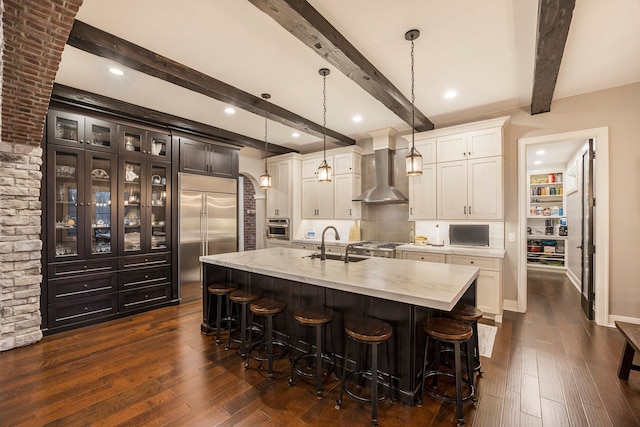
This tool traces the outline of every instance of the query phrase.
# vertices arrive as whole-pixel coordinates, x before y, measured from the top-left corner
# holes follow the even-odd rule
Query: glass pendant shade
[[[422,175],[422,155],[416,150],[413,145],[409,153],[405,158],[406,164],[406,174],[409,176],[415,176]]]
[[[267,170],[265,169],[264,173],[260,176],[260,185],[259,185],[261,189],[267,189],[271,188],[272,183],[272,179]]]
[[[325,183],[331,182],[332,178],[332,175],[331,168],[328,164],[326,160],[327,159],[324,159],[321,164],[318,168],[317,172],[318,176],[318,182]]]

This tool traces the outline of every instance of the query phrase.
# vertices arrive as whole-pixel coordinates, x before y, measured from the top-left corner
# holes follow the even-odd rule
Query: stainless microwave
[[[289,219],[267,219],[266,230],[267,234],[267,238],[285,240],[289,240],[290,234]]]

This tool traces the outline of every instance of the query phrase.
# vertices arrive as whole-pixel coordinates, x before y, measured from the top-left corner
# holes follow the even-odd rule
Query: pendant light
[[[412,139],[411,148],[405,159],[406,163],[406,174],[409,176],[415,176],[422,175],[422,156],[415,148],[415,107],[414,78],[414,40],[418,38],[420,34],[419,30],[413,29],[405,33],[405,39],[411,41],[411,97],[412,117],[412,121],[411,125],[412,129]]]
[[[324,153],[322,162],[318,168],[317,172],[318,178],[318,182],[325,183],[330,183],[332,179],[331,168],[328,164],[326,160],[326,92],[326,77],[330,72],[330,70],[326,68],[319,69],[319,73],[323,78],[323,151]]]
[[[264,136],[265,143],[265,157],[264,155],[265,163],[265,169],[264,173],[260,177],[260,185],[259,185],[261,189],[267,189],[271,188],[272,178],[268,172],[267,165],[268,150],[267,148],[268,144],[267,135],[267,107],[265,107],[265,138]],[[266,100],[270,99],[271,95],[263,92],[262,98]]]

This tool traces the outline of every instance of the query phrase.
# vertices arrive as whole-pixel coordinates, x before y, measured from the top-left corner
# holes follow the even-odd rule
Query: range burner
[[[376,241],[366,241],[354,244],[354,254],[380,257],[395,258],[395,248],[403,243],[384,242]]]

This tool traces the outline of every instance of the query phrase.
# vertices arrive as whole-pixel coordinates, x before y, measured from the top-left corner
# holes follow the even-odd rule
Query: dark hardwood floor
[[[246,371],[239,356],[200,334],[201,306],[199,300],[119,320],[46,337],[39,344],[0,353],[0,425],[117,426],[274,426],[297,425],[328,426],[370,426],[368,405],[346,398],[341,410],[334,409],[338,382],[331,377],[325,382],[326,398],[317,400],[312,383],[298,379],[292,388],[287,385],[288,361],[276,362],[276,379],[271,381],[255,362]],[[483,360],[484,377],[479,380],[477,407],[465,403],[467,426],[638,426],[640,418],[640,373],[632,372],[628,382],[617,379],[617,368],[624,341],[616,328],[600,327],[586,320],[580,308],[578,292],[561,274],[529,273],[529,311],[524,314],[506,312],[498,330],[492,358]],[[423,407],[412,407],[387,401],[381,403],[379,413],[380,426],[454,426],[454,404],[444,404],[425,396]]]

